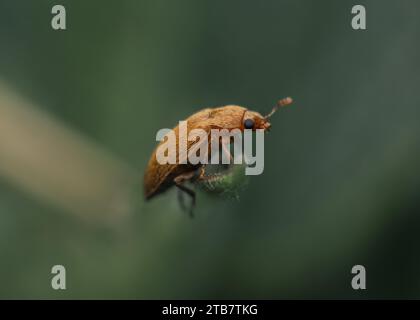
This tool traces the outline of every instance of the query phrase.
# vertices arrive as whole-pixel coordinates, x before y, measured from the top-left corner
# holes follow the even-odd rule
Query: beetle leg
[[[210,180],[215,176],[220,175],[218,174],[206,174],[205,167],[203,166],[198,170],[200,170],[197,178],[195,178],[199,181],[205,181]]]
[[[198,170],[200,170],[199,174],[197,178],[199,180],[205,179],[205,167],[203,166]]]
[[[206,174],[205,167],[203,166],[199,169],[200,171],[198,177],[196,179],[200,181],[205,181],[214,180],[215,177],[218,177],[222,175],[220,173],[216,173]]]
[[[193,217],[193,210],[195,206],[195,202],[196,198],[195,192],[189,188],[183,185],[182,183],[189,180],[193,178],[195,174],[195,172],[191,172],[183,174],[182,174],[176,177],[175,176],[174,182],[181,192],[185,192],[186,193],[191,197],[192,201],[191,206],[189,212],[190,216]]]
[[[206,174],[204,165],[203,167],[200,168],[200,172],[197,178],[198,181],[203,181],[207,183],[211,186],[213,186],[213,183],[219,179],[223,177],[223,174],[219,173]]]
[[[181,189],[177,189],[178,202],[182,210],[182,211],[186,211],[187,207],[186,209],[185,200],[184,193]]]

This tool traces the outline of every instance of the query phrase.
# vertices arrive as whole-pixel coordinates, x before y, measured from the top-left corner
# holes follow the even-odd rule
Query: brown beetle
[[[262,116],[260,113],[248,110],[247,108],[235,105],[231,105],[220,107],[203,109],[186,119],[188,126],[188,131],[195,129],[203,129],[209,134],[212,129],[239,129],[242,131],[245,129],[259,129],[268,130],[271,126],[268,120],[278,108],[291,104],[293,100],[289,97],[278,101],[276,105],[267,116]],[[205,172],[203,164],[193,165],[189,163],[183,164],[159,164],[156,158],[156,153],[159,145],[163,143],[163,140],[155,149],[151,156],[146,169],[144,177],[144,193],[146,201],[175,185],[182,191],[188,194],[192,199],[192,208],[195,204],[195,192],[183,184],[184,182],[197,180],[206,179]],[[173,129],[177,138],[177,149],[178,150],[179,127],[178,126]],[[189,149],[194,142],[188,142],[187,149]],[[177,160],[180,156],[177,151]]]

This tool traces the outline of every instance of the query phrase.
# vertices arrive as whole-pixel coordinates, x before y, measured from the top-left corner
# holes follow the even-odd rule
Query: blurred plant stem
[[[130,194],[139,175],[125,163],[108,152],[104,151],[96,144],[80,134],[70,129],[58,121],[18,95],[0,81],[0,176],[6,179],[17,187],[44,202],[61,210],[94,222],[115,223],[131,211]]]

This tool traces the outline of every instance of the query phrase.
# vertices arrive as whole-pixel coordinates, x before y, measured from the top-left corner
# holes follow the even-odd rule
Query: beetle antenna
[[[286,106],[292,103],[293,101],[294,100],[290,97],[286,97],[278,101],[276,105],[275,105],[270,113],[263,118],[267,119],[269,118],[280,108]]]

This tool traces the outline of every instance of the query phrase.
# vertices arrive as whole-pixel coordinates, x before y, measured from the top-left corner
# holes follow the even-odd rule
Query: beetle
[[[272,110],[268,115],[263,116],[259,113],[237,105],[230,105],[213,108],[207,108],[197,112],[186,119],[188,126],[188,130],[196,129],[200,128],[205,130],[208,135],[212,129],[240,129],[242,132],[245,128],[254,130],[261,129],[268,131],[272,125],[268,120],[276,111],[280,107],[288,105],[292,103],[292,99],[288,97],[278,101]],[[208,179],[205,173],[205,168],[203,164],[194,165],[190,163],[182,164],[159,164],[156,158],[157,149],[163,142],[162,140],[152,153],[144,175],[144,196],[147,201],[174,186],[191,197],[192,200],[191,211],[194,206],[196,197],[193,190],[183,184],[188,181],[196,181]],[[179,136],[179,128],[177,125],[173,130],[178,140]],[[190,148],[193,142],[188,142],[187,148]],[[179,156],[177,149],[177,160]]]

